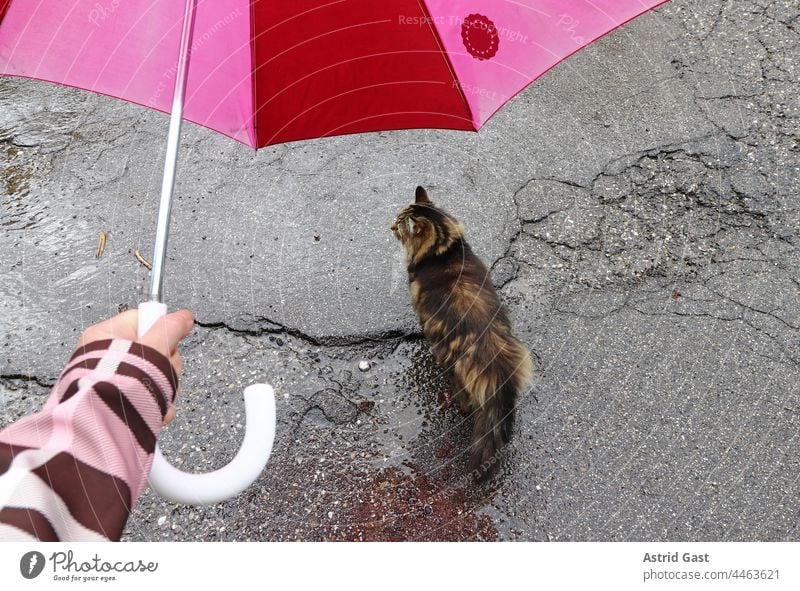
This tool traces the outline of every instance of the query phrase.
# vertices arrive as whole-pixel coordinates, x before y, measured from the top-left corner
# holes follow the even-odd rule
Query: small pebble
[[[157,522],[158,526],[163,526],[166,521],[167,517],[166,516],[162,516],[158,518]]]
[[[366,360],[363,360],[359,362],[358,367],[360,371],[365,372],[369,370],[370,368],[370,362]]]

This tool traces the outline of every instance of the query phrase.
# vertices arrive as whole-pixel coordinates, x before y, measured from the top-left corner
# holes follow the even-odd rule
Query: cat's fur
[[[431,203],[424,188],[418,186],[414,203],[402,210],[390,229],[405,249],[412,303],[437,361],[450,375],[454,393],[464,411],[472,411],[475,421],[470,450],[470,468],[479,480],[487,479],[494,474],[498,465],[498,451],[511,437],[517,395],[530,384],[532,377],[532,362],[528,351],[514,335],[506,309],[500,302],[485,266],[473,252],[464,237],[464,225]]]

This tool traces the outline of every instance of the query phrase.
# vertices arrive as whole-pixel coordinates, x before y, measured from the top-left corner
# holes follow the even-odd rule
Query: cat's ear
[[[432,203],[428,196],[427,192],[422,186],[418,186],[416,189],[415,199],[415,203],[425,203],[430,204]]]

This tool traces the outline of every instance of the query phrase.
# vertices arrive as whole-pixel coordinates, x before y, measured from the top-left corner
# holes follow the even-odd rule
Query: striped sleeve
[[[0,540],[85,541],[118,540],[137,498],[146,485],[156,441],[168,408],[174,400],[178,385],[177,377],[168,359],[153,349],[127,340],[105,340],[91,343],[77,350],[57,381],[42,411],[22,419],[0,432]]]

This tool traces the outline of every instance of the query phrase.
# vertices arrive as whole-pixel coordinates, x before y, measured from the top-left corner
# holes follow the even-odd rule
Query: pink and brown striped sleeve
[[[93,342],[77,350],[65,368],[41,411],[18,421],[0,432],[0,540],[85,541],[119,540],[130,513],[146,483],[163,418],[177,391],[177,377],[168,359],[154,349],[126,340],[105,340]]]

